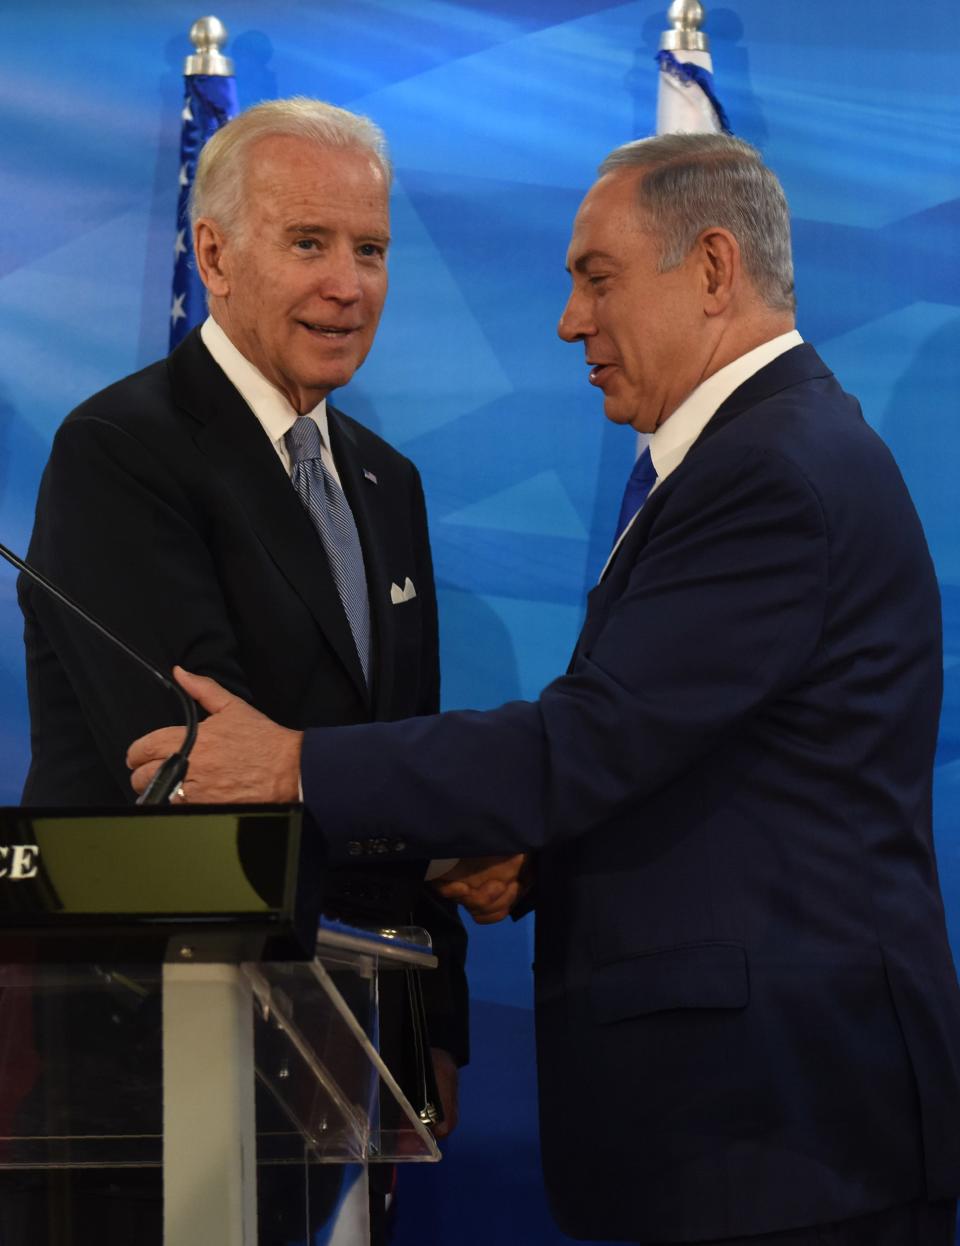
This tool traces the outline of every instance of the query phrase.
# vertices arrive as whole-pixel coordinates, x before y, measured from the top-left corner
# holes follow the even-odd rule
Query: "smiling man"
[[[197,267],[207,288],[210,316],[170,356],[87,400],[58,431],[40,490],[30,559],[118,633],[164,668],[178,661],[204,672],[290,728],[405,718],[438,710],[439,684],[436,602],[422,488],[415,465],[327,401],[332,391],[348,383],[371,349],[386,297],[391,172],[382,134],[369,120],[315,100],[295,99],[257,105],[221,128],[200,155],[191,206]],[[177,718],[176,706],[160,688],[28,582],[22,584],[33,756],[22,800],[30,805],[107,806],[131,801],[124,756],[131,737]],[[447,1112],[441,1135],[454,1124],[456,1067],[466,1059],[465,939],[455,908],[425,888],[420,872],[400,863],[394,870],[336,871],[329,880],[326,908],[341,917],[392,926],[416,923],[431,930],[444,968],[424,980],[429,1032]],[[135,1232],[118,1228],[117,1241],[160,1242],[155,1205]],[[96,1210],[96,1239],[110,1242],[111,1209],[124,1193]],[[280,1222],[262,1241],[295,1240]],[[411,1064],[404,1085],[421,1087],[421,1070]],[[397,1008],[385,1003],[385,1033],[396,1023]],[[384,1039],[396,1068],[400,1044]]]
[[[328,147],[320,157],[315,140],[298,134],[267,134],[253,141],[250,128],[226,130],[220,148],[212,147],[199,169],[193,207],[196,257],[207,290],[212,323],[288,404],[287,418],[314,412],[333,389],[347,384],[370,351],[387,293],[387,255],[390,239],[387,169],[370,149],[359,146]],[[236,148],[246,141],[245,177],[228,179],[223,173],[223,162],[237,159]],[[219,340],[215,327],[201,334]]]
[[[687,252],[684,236],[664,255],[663,234],[668,221],[657,219],[659,197],[669,195],[670,164],[645,178],[646,166],[630,163],[642,154],[634,150],[610,157],[605,174],[587,195],[576,217],[567,259],[574,287],[558,328],[564,340],[584,343],[590,383],[602,389],[607,419],[652,434],[674,417],[692,393],[711,376],[765,344],[777,342],[776,351],[764,350],[764,361],[801,342],[794,330],[794,302],[787,208],[781,195],[757,196],[754,237],[739,239],[729,228],[717,227],[705,234],[694,257]],[[744,380],[755,360],[751,359],[727,377]],[[643,220],[638,220],[638,198],[654,201]]]
[[[942,675],[938,588],[919,521],[894,460],[817,354],[795,331],[788,211],[780,184],[752,147],[723,135],[672,135],[628,145],[610,155],[578,212],[567,261],[574,282],[559,333],[582,347],[610,420],[653,435],[631,478],[618,542],[594,591],[570,668],[533,701],[396,723],[296,732],[274,724],[210,681],[181,673],[182,683],[210,709],[189,768],[191,800],[290,799],[302,787],[333,859],[365,859],[386,848],[401,857],[536,853],[536,1005],[543,1162],[553,1210],[566,1233],[590,1240],[780,1246],[952,1246],[960,1166],[960,996],[949,949],[932,842],[931,791]],[[183,736],[167,730],[137,741],[129,756],[138,790]],[[475,904],[469,879],[442,885],[446,894]]]

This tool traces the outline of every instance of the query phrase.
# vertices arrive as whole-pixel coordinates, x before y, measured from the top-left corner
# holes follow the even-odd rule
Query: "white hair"
[[[284,136],[304,138],[323,148],[352,149],[368,153],[381,169],[388,188],[393,177],[385,138],[379,127],[369,118],[306,96],[259,103],[239,114],[216,132],[203,147],[198,162],[190,199],[191,227],[201,216],[215,220],[226,232],[235,232],[240,225],[245,199],[245,176],[249,152],[256,143],[267,137]]]

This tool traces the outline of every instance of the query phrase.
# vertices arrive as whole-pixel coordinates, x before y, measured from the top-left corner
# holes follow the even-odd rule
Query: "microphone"
[[[162,686],[176,695],[180,701],[186,725],[186,733],[180,748],[163,763],[148,786],[136,801],[136,805],[158,805],[167,801],[187,772],[189,757],[197,735],[197,715],[196,704],[173,679],[93,616],[44,575],[20,558],[5,546],[0,543],[0,556],[83,620],[153,676]]]

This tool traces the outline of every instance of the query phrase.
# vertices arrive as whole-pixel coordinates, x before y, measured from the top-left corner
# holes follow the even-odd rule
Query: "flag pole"
[[[232,76],[234,72],[233,61],[222,53],[222,49],[228,40],[229,34],[226,26],[216,16],[204,16],[194,22],[189,31],[189,38],[194,47],[194,52],[186,57],[184,65],[184,77],[190,77],[198,75],[221,76]]]
[[[710,53],[709,39],[701,29],[705,16],[705,10],[699,0],[674,0],[667,11],[667,20],[671,27],[661,35],[659,46],[661,50]]]

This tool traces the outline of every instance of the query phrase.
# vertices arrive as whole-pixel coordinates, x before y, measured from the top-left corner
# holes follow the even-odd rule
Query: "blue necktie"
[[[642,506],[656,481],[657,477],[648,446],[637,459],[626,484],[614,540],[615,544],[636,513]]]
[[[335,584],[349,624],[365,679],[369,684],[370,618],[365,569],[357,527],[344,492],[321,460],[322,437],[316,423],[310,417],[300,417],[284,437],[293,465],[291,480],[321,538]]]

